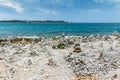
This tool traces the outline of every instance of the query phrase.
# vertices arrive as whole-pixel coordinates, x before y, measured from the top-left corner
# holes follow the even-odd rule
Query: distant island
[[[17,22],[24,23],[69,23],[71,22],[67,22],[62,20],[55,21],[51,20],[39,21],[41,20],[1,20],[0,22],[12,22],[19,23]]]

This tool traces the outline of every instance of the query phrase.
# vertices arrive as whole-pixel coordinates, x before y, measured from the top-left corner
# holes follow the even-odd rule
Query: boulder
[[[75,44],[73,51],[74,52],[78,53],[81,52],[80,44]]]

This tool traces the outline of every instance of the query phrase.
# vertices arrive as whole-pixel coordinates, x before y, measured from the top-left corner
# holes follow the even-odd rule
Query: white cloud
[[[20,4],[13,2],[9,0],[0,0],[0,5],[1,5],[12,8],[13,9],[17,11],[18,12],[22,12],[24,8],[20,6]]]
[[[111,0],[109,1],[116,2],[120,2],[120,0]]]
[[[49,15],[54,14],[54,15],[59,14],[57,12],[52,10],[46,9],[37,9],[39,10],[35,13],[38,14],[51,14]]]
[[[116,3],[120,2],[120,0],[92,0],[97,3],[102,3],[107,2],[110,3],[108,2],[112,3]]]
[[[106,4],[106,8],[108,8],[109,11],[111,9],[115,11],[116,9],[117,11],[120,10],[120,0],[93,0],[96,4]],[[103,7],[103,9],[104,9],[104,8]],[[104,6],[105,6],[105,5],[104,5]]]

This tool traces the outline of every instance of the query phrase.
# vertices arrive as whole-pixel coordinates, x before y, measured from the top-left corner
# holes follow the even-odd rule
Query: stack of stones
[[[75,45],[73,51],[74,52],[78,53],[81,52],[80,44],[78,43],[76,44]]]

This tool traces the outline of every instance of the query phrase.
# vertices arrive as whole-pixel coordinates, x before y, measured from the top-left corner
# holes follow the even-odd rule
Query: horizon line
[[[120,22],[83,22],[73,21],[61,20],[46,20],[48,19],[44,20],[38,20],[30,19],[32,20],[22,19],[9,19],[7,20],[0,20],[1,21],[61,21],[71,23],[120,23]]]

